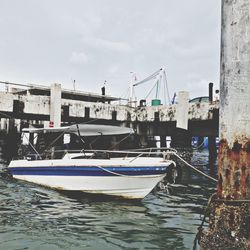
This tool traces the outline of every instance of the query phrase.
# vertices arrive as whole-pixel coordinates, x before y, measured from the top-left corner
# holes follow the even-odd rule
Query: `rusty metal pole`
[[[202,249],[250,249],[250,231],[249,233],[250,222],[249,218],[250,212],[249,199],[250,201],[250,0],[222,0],[222,19],[221,42],[221,68],[220,91],[220,145],[218,157],[218,180],[217,199],[214,200],[210,217],[210,221],[209,230],[202,235],[201,244]]]

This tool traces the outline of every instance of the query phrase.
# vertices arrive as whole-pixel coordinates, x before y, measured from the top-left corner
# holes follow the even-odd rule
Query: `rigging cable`
[[[165,87],[167,91],[168,101],[170,105],[170,97],[169,92],[167,79],[166,72],[167,71],[163,70],[163,77],[165,81],[164,80],[165,84]]]
[[[159,73],[162,69],[158,70],[151,75],[147,77],[141,81],[137,82],[138,83],[133,84],[133,87],[140,85],[143,83],[155,78]]]
[[[157,82],[156,82],[151,89],[145,98],[146,100],[152,92],[156,86]]]

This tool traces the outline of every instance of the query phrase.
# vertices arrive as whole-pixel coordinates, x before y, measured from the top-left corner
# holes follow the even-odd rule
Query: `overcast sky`
[[[208,95],[208,82],[214,82],[217,88],[219,84],[220,35],[220,0],[102,0],[21,0],[0,0],[0,30],[1,34],[0,45],[0,80],[5,81],[24,83],[33,83],[49,85],[55,82],[61,83],[64,88],[72,88],[72,81],[76,80],[76,89],[80,90],[100,93],[100,89],[104,81],[107,80],[107,94],[120,96],[125,94],[130,80],[130,71],[136,72],[137,79],[141,80],[162,67],[165,67],[171,96],[176,91],[185,90],[190,91],[190,98],[199,95]],[[136,90],[140,99],[152,87],[152,83],[148,83]]]

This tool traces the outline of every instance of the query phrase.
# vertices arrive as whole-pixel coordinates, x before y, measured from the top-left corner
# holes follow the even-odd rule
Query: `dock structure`
[[[191,136],[218,136],[218,110],[219,102],[189,103],[187,92],[179,92],[179,99],[177,104],[152,106],[139,105],[135,107],[119,104],[119,98],[106,95],[99,95],[85,92],[73,91],[62,89],[60,84],[53,84],[49,87],[30,86],[26,89],[15,88],[8,92],[0,92],[0,106],[1,130],[6,130],[8,127],[9,117],[14,118],[18,132],[22,127],[22,121],[28,121],[33,123],[37,126],[54,126],[67,125],[70,123],[77,123],[92,122],[97,123],[132,127],[138,135],[146,137],[160,136],[162,144],[166,143],[166,136],[171,136],[174,144],[182,143],[186,140],[186,145],[191,145]]]
[[[220,120],[219,124],[220,144],[218,158],[218,184],[217,197],[212,206],[209,229],[203,236],[201,240],[201,245],[202,249],[250,249],[250,232],[249,234],[250,222],[249,218],[250,210],[250,0],[242,0],[234,1],[222,0],[221,62],[220,99]]]

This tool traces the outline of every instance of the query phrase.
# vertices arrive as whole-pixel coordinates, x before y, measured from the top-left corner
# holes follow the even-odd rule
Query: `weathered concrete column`
[[[221,57],[220,112],[220,140],[219,163],[219,177],[218,194],[221,198],[230,199],[239,199],[250,198],[250,186],[248,177],[250,168],[250,0],[244,0],[230,1],[222,0],[222,26]]]
[[[162,136],[160,136],[160,147],[167,147],[166,139],[166,135]]]
[[[192,137],[190,132],[189,131],[184,129],[176,128],[173,135],[171,135],[171,147],[176,148],[191,148]]]
[[[213,136],[209,136],[208,138],[208,142],[209,158],[209,163],[210,175],[215,176],[216,174],[214,170],[215,170],[215,162],[217,158],[216,140],[216,137]]]
[[[179,128],[187,130],[188,128],[188,119],[189,101],[189,92],[185,91],[180,91],[177,96],[178,100],[178,103],[176,107],[176,121],[177,119],[176,127]]]
[[[191,136],[189,131],[188,130],[188,121],[189,101],[189,92],[185,91],[180,91],[177,96],[178,102],[176,106],[176,128],[173,135],[171,137],[171,147],[175,147],[186,148],[191,147]]]
[[[7,131],[7,119],[5,118],[1,118],[0,121],[1,119],[0,124],[0,130],[5,131]]]
[[[205,233],[201,243],[202,249],[250,249],[250,235],[249,231],[250,223],[249,219],[250,209],[249,203],[250,197],[250,0],[222,0],[222,21],[221,54],[220,106],[220,144],[218,160],[218,182],[217,199],[212,207],[212,212],[210,219],[209,231]]]
[[[61,84],[60,84],[55,83],[51,85],[50,98],[50,126],[59,127],[61,126]]]

